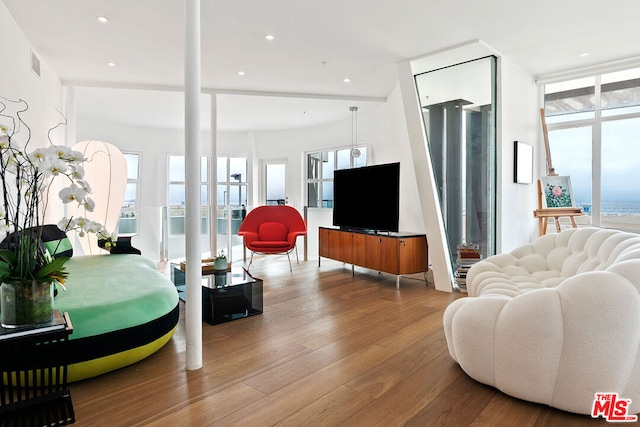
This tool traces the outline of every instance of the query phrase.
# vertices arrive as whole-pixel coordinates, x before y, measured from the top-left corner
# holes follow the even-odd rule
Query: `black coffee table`
[[[263,313],[263,281],[250,275],[244,268],[235,268],[230,271],[202,275],[202,300],[203,320],[213,325]],[[178,267],[174,267],[172,276],[175,286],[184,291],[184,273]],[[186,292],[181,292],[181,299],[186,300]]]

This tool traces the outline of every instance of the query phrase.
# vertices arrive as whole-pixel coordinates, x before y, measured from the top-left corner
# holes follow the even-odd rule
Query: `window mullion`
[[[593,226],[600,226],[601,220],[601,182],[602,164],[601,160],[602,156],[601,125],[602,121],[601,100],[601,76],[595,76],[595,119],[592,128],[592,205],[591,220]]]

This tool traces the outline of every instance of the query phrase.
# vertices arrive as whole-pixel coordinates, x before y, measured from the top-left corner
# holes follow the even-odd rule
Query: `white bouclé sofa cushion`
[[[443,321],[450,354],[469,376],[513,396],[576,413],[590,414],[596,392],[617,392],[621,398],[631,399],[630,413],[640,413],[640,235],[591,227],[565,230],[560,233],[543,236],[509,253],[489,257],[473,266],[466,277],[469,297],[456,300],[445,310]]]

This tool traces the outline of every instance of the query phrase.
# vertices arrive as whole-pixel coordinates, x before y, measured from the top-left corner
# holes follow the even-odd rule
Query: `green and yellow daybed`
[[[54,300],[55,308],[63,312],[68,312],[73,326],[73,331],[69,343],[69,381],[76,381],[100,375],[135,363],[151,355],[170,340],[177,326],[179,314],[178,295],[175,287],[168,277],[157,271],[154,261],[144,256],[131,254],[105,254],[98,255],[74,256],[65,263],[69,276],[65,283],[66,291],[60,289]]]

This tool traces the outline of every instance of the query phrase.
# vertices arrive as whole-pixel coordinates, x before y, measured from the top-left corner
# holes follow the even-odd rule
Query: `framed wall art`
[[[521,184],[529,184],[533,182],[533,154],[534,148],[532,145],[518,141],[514,141],[514,182]]]

